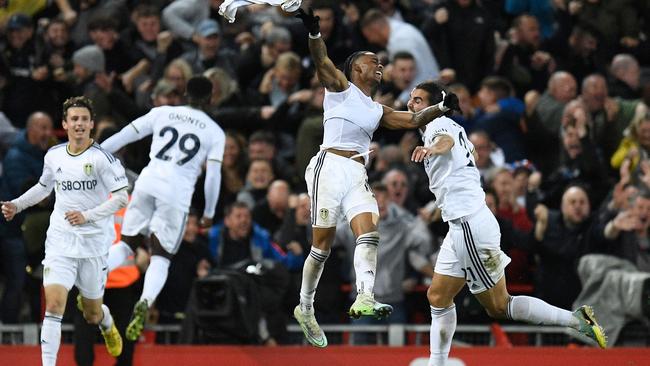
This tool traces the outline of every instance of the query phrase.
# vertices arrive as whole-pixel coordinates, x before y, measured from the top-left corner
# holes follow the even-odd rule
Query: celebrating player
[[[324,139],[319,151],[312,159],[306,170],[305,177],[311,202],[313,241],[310,253],[304,264],[299,304],[294,310],[294,316],[300,325],[307,340],[316,347],[327,347],[327,339],[314,317],[313,303],[315,291],[334,238],[336,226],[340,214],[345,215],[356,238],[354,265],[356,276],[357,298],[349,310],[349,315],[356,318],[363,316],[386,317],[392,312],[392,306],[376,302],[373,295],[379,239],[379,234],[377,230],[378,210],[377,204],[368,184],[365,163],[373,133],[380,125],[392,129],[407,129],[420,127],[451,109],[458,109],[458,99],[454,94],[448,94],[444,101],[416,113],[396,111],[371,100],[381,80],[383,67],[374,53],[365,51],[355,52],[346,59],[343,72],[337,69],[327,55],[327,50],[319,31],[319,18],[300,9],[297,15],[309,31],[309,47],[319,80],[325,87],[324,112]]]
[[[132,122],[101,145],[107,150],[113,152],[132,142],[153,134],[149,163],[142,171],[135,184],[134,190],[123,221],[122,241],[110,247],[108,262],[110,271],[125,261],[140,245],[144,235],[150,235],[152,255],[149,267],[146,272],[141,297],[134,307],[132,318],[127,328],[126,337],[131,340],[136,340],[142,331],[147,312],[166,282],[170,260],[178,250],[183,234],[195,185],[205,162],[206,174],[204,187],[206,204],[200,224],[203,228],[211,226],[219,194],[221,181],[221,164],[224,152],[225,135],[221,128],[203,111],[211,99],[212,84],[206,77],[197,76],[190,79],[187,84],[188,106],[163,106],[154,108],[148,113]]]
[[[500,248],[500,229],[494,216],[485,203],[485,196],[480,183],[480,175],[475,163],[477,155],[463,128],[447,117],[439,117],[422,128],[424,146],[419,146],[413,151],[412,160],[416,162],[424,161],[424,166],[430,181],[430,190],[434,193],[444,221],[449,223],[449,231],[440,249],[432,282],[427,294],[431,308],[432,321],[430,333],[430,355],[429,366],[443,366],[448,356],[456,324],[456,313],[453,299],[466,284],[492,318],[516,320],[536,324],[567,326],[575,329],[597,342],[601,348],[607,347],[603,329],[596,322],[591,306],[583,306],[572,313],[554,306],[534,297],[509,295],[506,288],[504,269],[511,260]],[[441,101],[443,94],[442,89],[433,82],[420,83],[412,92],[408,104],[409,111],[418,112]]]
[[[121,163],[92,140],[89,135],[94,126],[92,102],[84,96],[67,99],[63,105],[63,127],[67,132],[69,142],[54,146],[45,154],[43,172],[38,182],[20,197],[9,202],[2,202],[2,212],[6,220],[10,220],[18,213],[44,200],[54,188],[56,199],[46,237],[43,279],[46,308],[41,334],[42,365],[55,366],[61,337],[61,323],[69,290],[75,285],[81,294],[84,317],[89,324],[98,324],[110,354],[115,357],[120,355],[122,350],[122,340],[107,306],[101,303],[107,278],[107,255],[113,239],[113,214],[126,205],[128,198],[126,190],[128,183]]]

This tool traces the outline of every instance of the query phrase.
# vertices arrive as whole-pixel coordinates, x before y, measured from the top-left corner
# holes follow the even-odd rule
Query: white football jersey
[[[442,155],[434,155],[424,160],[425,169],[430,181],[430,190],[435,195],[437,204],[442,209],[442,217],[444,222],[466,216],[475,212],[485,204],[485,195],[480,182],[480,175],[473,157],[474,146],[469,140],[464,129],[450,118],[440,117],[427,124],[422,138],[425,146],[430,146],[438,135],[446,135],[454,139],[454,144],[449,153]]]
[[[325,90],[324,103],[324,135],[321,149],[333,148],[363,153],[368,151],[374,133],[379,126],[383,111],[382,105],[374,101],[366,95],[353,83],[349,83],[349,87],[345,90],[340,92],[332,92]]]
[[[46,252],[51,252],[69,257],[91,257],[105,255],[108,250],[115,235],[112,215],[94,222],[89,222],[82,225],[73,226],[65,218],[65,213],[69,211],[78,211],[82,212],[96,207],[109,199],[109,193],[126,188],[128,184],[124,169],[119,160],[114,157],[95,143],[81,153],[73,155],[68,151],[67,142],[53,147],[45,154],[43,172],[38,183],[50,190],[55,189],[55,202],[54,209],[50,217],[50,225],[48,231],[48,237],[55,237],[60,239],[49,241],[53,247],[46,248]],[[66,240],[71,235],[83,238],[97,236],[98,240]]]
[[[153,109],[148,113],[132,122],[131,126],[136,129],[138,134],[144,136],[152,134],[152,140],[149,163],[142,171],[134,187],[186,212],[189,210],[195,185],[206,160],[222,161],[225,147],[225,132],[203,111],[186,106],[161,106]]]

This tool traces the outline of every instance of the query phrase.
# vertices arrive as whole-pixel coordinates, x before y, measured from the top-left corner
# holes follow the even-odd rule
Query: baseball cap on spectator
[[[28,15],[21,13],[14,13],[9,19],[6,27],[7,31],[12,31],[30,27],[32,26],[32,19]]]
[[[92,72],[103,72],[105,69],[105,59],[103,51],[99,47],[95,45],[88,45],[78,50],[73,54],[72,59],[73,63],[77,64],[87,69]]]
[[[152,92],[152,97],[168,95],[176,91],[175,86],[175,85],[168,81],[164,79],[160,79],[155,86]]]
[[[207,37],[213,35],[220,35],[221,33],[220,26],[215,20],[211,19],[207,19],[200,22],[197,28],[197,33],[203,37]]]

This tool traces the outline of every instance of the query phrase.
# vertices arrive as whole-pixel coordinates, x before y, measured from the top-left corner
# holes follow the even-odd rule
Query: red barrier
[[[291,366],[295,365],[324,366],[365,365],[378,366],[427,366],[429,347],[367,347],[331,346],[325,349],[318,349],[310,347],[279,347],[273,348],[253,347],[205,346],[145,346],[136,347],[135,366],[208,366],[221,365],[244,366]],[[620,348],[604,350],[592,348],[542,348],[518,347],[507,349],[474,347],[452,349],[450,366],[560,366],[564,365],[575,366],[650,366],[650,348]],[[5,365],[40,365],[40,349],[36,346],[0,346],[0,364]],[[58,365],[74,365],[72,347],[64,344],[59,353]],[[108,366],[114,364],[103,347],[99,344],[96,349],[96,366]]]

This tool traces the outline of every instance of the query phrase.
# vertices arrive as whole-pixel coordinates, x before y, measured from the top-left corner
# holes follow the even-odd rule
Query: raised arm
[[[388,106],[383,106],[383,115],[380,122],[383,127],[390,129],[412,129],[421,127],[427,124],[434,119],[442,116],[447,112],[451,110],[460,110],[457,96],[452,93],[447,93],[443,92],[443,101],[435,105],[423,109],[417,112],[401,111],[396,111]]]
[[[319,80],[326,89],[330,91],[339,92],[348,88],[348,80],[342,72],[338,70],[330,58],[328,57],[325,42],[322,40],[319,29],[319,17],[313,15],[313,11],[310,7],[308,14],[300,8],[296,17],[300,18],[305,26],[309,31],[309,47],[312,58],[315,65],[317,75]]]
[[[111,153],[114,153],[120,150],[124,146],[141,139],[153,133],[153,125],[155,118],[154,114],[156,110],[155,108],[148,113],[125,126],[121,130],[104,141],[101,145],[103,149]]]

